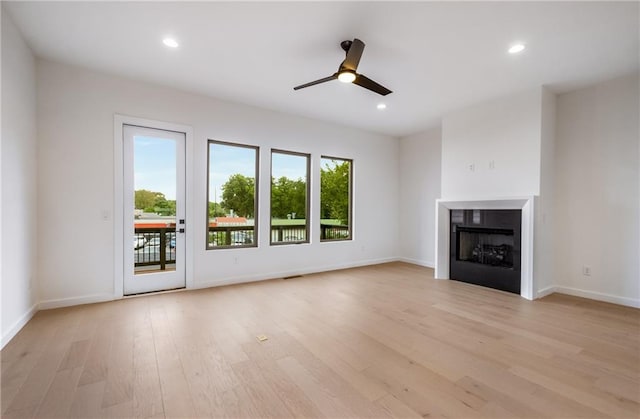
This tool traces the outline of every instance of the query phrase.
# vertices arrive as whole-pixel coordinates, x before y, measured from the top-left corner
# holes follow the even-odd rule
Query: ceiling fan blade
[[[331,76],[327,77],[307,83],[294,87],[294,90],[298,90],[304,88],[319,84],[333,80],[337,79],[338,75],[337,73],[336,73]]]
[[[353,83],[372,91],[381,95],[385,96],[393,92],[392,91],[372,80],[361,74],[357,74],[355,79]]]
[[[362,41],[356,38],[352,42],[352,43],[347,52],[346,57],[341,67],[351,70],[355,72],[356,71],[364,49],[365,45]]]

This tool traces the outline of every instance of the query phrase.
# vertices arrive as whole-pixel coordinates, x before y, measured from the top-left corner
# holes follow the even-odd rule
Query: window
[[[272,150],[271,167],[271,244],[309,243],[309,169],[310,155],[284,151]]]
[[[320,189],[320,202],[321,212],[320,216],[321,236],[321,241],[348,240],[352,239],[352,160],[322,156],[321,160]]]
[[[208,170],[207,249],[238,247],[257,247],[257,224],[258,204],[257,199],[258,171],[258,147],[245,145],[241,145],[209,140],[208,145]]]

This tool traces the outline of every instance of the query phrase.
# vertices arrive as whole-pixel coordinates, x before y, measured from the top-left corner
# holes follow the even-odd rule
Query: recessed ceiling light
[[[387,108],[385,107],[387,107],[385,103],[380,103],[377,105],[377,109],[382,110]]]
[[[175,39],[168,37],[163,39],[163,44],[171,48],[176,48],[180,45],[178,43]]]
[[[509,53],[511,54],[515,54],[520,52],[524,50],[526,45],[519,43],[511,46],[508,50]]]

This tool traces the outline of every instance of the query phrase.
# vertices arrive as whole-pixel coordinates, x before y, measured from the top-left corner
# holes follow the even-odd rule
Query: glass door
[[[124,294],[127,295],[185,287],[185,155],[186,137],[183,133],[129,125],[124,125],[124,230]]]

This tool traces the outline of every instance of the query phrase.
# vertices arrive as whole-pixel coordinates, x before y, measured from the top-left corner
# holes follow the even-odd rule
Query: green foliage
[[[306,219],[306,183],[303,179],[293,180],[286,177],[281,177],[278,179],[272,178],[271,193],[271,218],[284,219],[288,218],[289,214],[295,214],[295,218]]]
[[[136,209],[141,209],[145,212],[156,213],[163,215],[171,216],[176,214],[176,204],[175,200],[167,200],[163,193],[143,189],[134,191],[134,203]]]
[[[221,206],[230,211],[232,209],[237,216],[244,217],[253,218],[255,207],[254,203],[255,183],[254,178],[247,177],[240,174],[233,174],[222,187],[223,192]]]
[[[341,160],[331,160],[331,164],[327,163],[321,170],[321,219],[331,219],[344,225],[348,224],[349,210],[350,162]],[[233,174],[222,187],[222,203],[209,202],[209,218],[224,216],[232,210],[237,216],[254,218],[255,179],[239,174]],[[306,182],[302,179],[294,180],[281,176],[279,179],[272,178],[271,196],[271,218],[286,220],[291,214],[295,214],[295,220],[306,220],[307,188]],[[176,214],[176,202],[172,200],[167,200],[163,193],[146,190],[135,190],[135,208],[150,212],[171,216]]]
[[[135,203],[135,209],[141,209],[154,208],[156,200],[160,198],[164,199],[164,195],[159,192],[154,192],[147,190],[144,189],[140,190],[136,190],[134,199]]]
[[[321,197],[320,201],[321,209],[321,219],[339,219],[343,225],[347,225],[349,218],[350,161],[336,160],[331,160],[331,164],[326,164],[324,168],[321,168]]]
[[[175,200],[167,200],[163,198],[158,200],[155,205],[154,210],[158,214],[166,216],[176,216],[176,204]]]
[[[346,225],[349,221],[350,189],[350,161],[332,160],[321,169],[321,218],[335,220],[334,223]],[[286,220],[295,213],[295,219],[302,220],[307,219],[307,185],[305,180],[301,179],[293,180],[285,177],[271,179],[271,217],[275,219]],[[255,179],[239,174],[233,174],[222,187],[222,202],[218,204],[209,203],[209,217],[223,216],[232,210],[239,216],[254,218],[254,205]]]
[[[209,202],[209,206],[208,210],[209,218],[222,217],[226,216],[226,212],[220,203]]]

